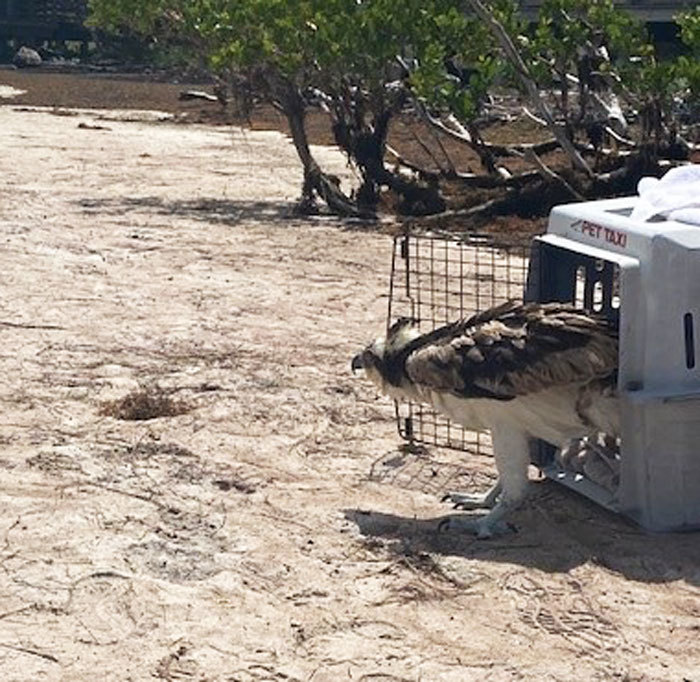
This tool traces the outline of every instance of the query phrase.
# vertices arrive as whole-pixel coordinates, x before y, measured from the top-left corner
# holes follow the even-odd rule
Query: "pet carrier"
[[[695,326],[700,310],[700,228],[668,220],[636,222],[630,216],[636,197],[558,206],[551,213],[547,233],[534,239],[529,249],[477,235],[434,234],[406,234],[395,238],[389,307],[389,320],[403,314],[417,319],[424,330],[514,298],[543,302],[564,301],[606,314],[620,326],[618,389],[622,416],[622,434],[617,444],[604,439],[583,444],[597,452],[604,448],[603,459],[610,467],[611,476],[605,481],[557,456],[553,448],[543,443],[533,444],[533,462],[549,477],[652,530],[700,528],[700,370],[696,365],[697,346]],[[463,430],[421,405],[398,405],[397,414],[400,434],[408,440],[474,452],[487,451],[490,444],[485,436]]]

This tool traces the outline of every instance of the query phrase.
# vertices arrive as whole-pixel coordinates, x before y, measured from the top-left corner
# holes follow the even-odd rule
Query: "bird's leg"
[[[529,450],[526,434],[519,429],[506,425],[497,425],[492,430],[493,446],[501,493],[489,514],[477,518],[460,515],[448,517],[440,523],[440,529],[458,530],[475,533],[479,538],[487,538],[507,531],[511,528],[502,520],[505,515],[520,504],[525,496],[528,483]]]
[[[486,509],[491,509],[495,506],[497,498],[501,494],[502,488],[500,478],[489,490],[483,493],[470,493],[450,492],[443,496],[442,501],[452,503],[455,509],[467,510]]]

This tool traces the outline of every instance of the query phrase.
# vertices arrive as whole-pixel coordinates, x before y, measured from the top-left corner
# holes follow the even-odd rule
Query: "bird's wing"
[[[568,383],[586,383],[598,379],[613,380],[618,362],[617,332],[604,317],[579,310],[564,304],[522,304],[508,303],[465,320],[448,325],[415,339],[405,361],[405,372],[415,385],[468,398],[488,398],[504,400]]]

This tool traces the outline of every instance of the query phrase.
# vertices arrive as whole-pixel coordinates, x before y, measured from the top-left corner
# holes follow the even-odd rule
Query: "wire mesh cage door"
[[[440,326],[472,315],[510,300],[523,300],[528,278],[529,245],[499,243],[488,235],[441,233],[415,234],[408,233],[395,237],[391,272],[387,327],[399,317],[407,317],[416,321],[421,332],[426,333]],[[409,403],[396,403],[397,426],[401,437],[413,443],[443,447],[475,454],[491,454],[491,442],[488,434],[465,429],[424,405]]]

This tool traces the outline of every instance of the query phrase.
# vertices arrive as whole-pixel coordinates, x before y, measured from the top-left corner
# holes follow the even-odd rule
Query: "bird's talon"
[[[485,517],[470,518],[460,515],[442,518],[438,524],[437,528],[438,532],[445,532],[454,531],[473,534],[478,539],[489,539],[493,537],[518,532],[517,528],[512,523],[501,521],[487,521]]]

